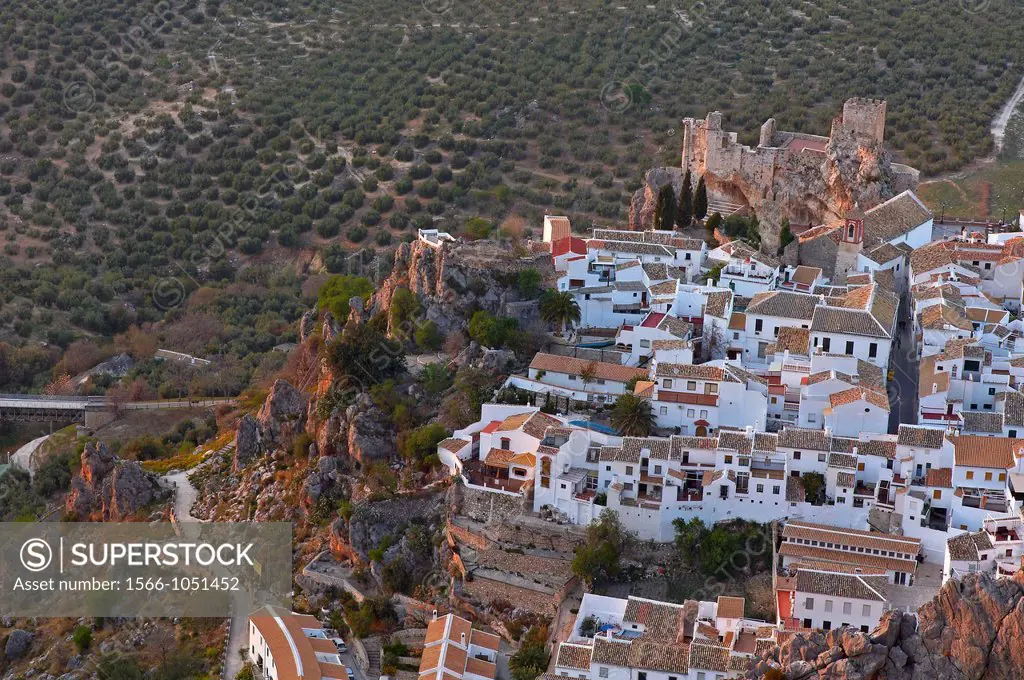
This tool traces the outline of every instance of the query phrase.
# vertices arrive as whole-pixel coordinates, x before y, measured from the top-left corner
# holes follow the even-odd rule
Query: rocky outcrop
[[[262,453],[262,436],[259,425],[255,418],[249,414],[244,414],[240,420],[236,429],[234,457],[232,468],[235,472],[248,464]]]
[[[287,381],[278,379],[274,383],[256,417],[261,435],[274,444],[286,444],[287,440],[303,429],[307,406],[306,396]]]
[[[736,141],[736,134],[722,129],[722,114],[712,111],[705,120],[684,119],[683,126],[682,167],[688,167],[694,182],[701,176],[705,179],[709,197],[718,202],[751,209],[760,221],[763,250],[773,253],[778,249],[781,226],[785,218],[795,225],[829,224],[841,218],[855,203],[865,210],[906,189],[916,187],[917,171],[894,163],[883,145],[886,104],[877,100],[851,99],[844,103],[843,110],[833,121],[829,137],[777,131],[774,119],[769,119],[762,128],[758,146],[745,146]],[[648,173],[643,186],[634,193],[630,209],[630,229],[651,229],[658,192],[668,179],[680,171],[675,168],[656,168]]]
[[[649,170],[645,175],[643,185],[635,193],[630,205],[629,214],[629,228],[634,230],[653,229],[654,215],[659,193],[666,184],[672,184],[674,194],[678,196],[682,183],[682,172],[680,168],[657,167]]]
[[[335,408],[326,420],[315,425],[315,439],[318,450],[322,456],[338,456],[351,459],[361,464],[375,460],[388,459],[397,453],[395,438],[396,434],[390,418],[374,404],[368,394],[362,392],[356,396],[354,403],[346,407]]]
[[[514,285],[514,275],[523,269],[536,268],[547,280],[555,281],[551,258],[546,253],[517,257],[509,246],[491,241],[478,241],[470,243],[445,243],[436,248],[420,241],[402,244],[397,248],[392,272],[372,298],[370,308],[371,315],[389,311],[396,290],[405,287],[418,296],[422,304],[422,320],[434,322],[443,334],[466,327],[472,312],[482,309],[497,315],[502,313],[506,304],[519,299],[519,294]]]
[[[160,487],[155,476],[144,471],[137,461],[119,461],[103,443],[98,441],[87,444],[82,453],[80,471],[72,480],[71,489],[66,501],[66,510],[81,519],[101,519],[105,521],[116,521],[128,518],[164,496],[166,492]]]
[[[4,648],[4,657],[9,660],[17,659],[26,655],[31,645],[34,638],[33,634],[27,631],[19,629],[15,629],[9,633]]]
[[[934,599],[920,608],[917,615],[895,611],[887,612],[876,629],[867,634],[848,628],[834,629],[825,633],[798,634],[764,655],[752,668],[746,678],[881,680],[996,680],[1020,678],[1024,667],[1024,646],[1019,642],[1024,634],[1024,575],[1019,574],[1012,579],[996,580],[987,575],[972,574],[946,583]]]
[[[348,521],[338,518],[332,525],[330,544],[332,552],[337,556],[352,559],[359,563],[372,566],[372,573],[380,582],[389,564],[401,570],[410,578],[417,579],[431,571],[437,563],[436,539],[444,527],[444,491],[431,491],[412,495],[405,495],[380,501],[364,501],[356,505]]]

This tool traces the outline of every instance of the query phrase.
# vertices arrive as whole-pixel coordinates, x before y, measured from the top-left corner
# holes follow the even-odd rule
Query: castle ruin
[[[854,97],[845,102],[841,113],[834,118],[829,137],[778,130],[775,118],[769,119],[761,126],[758,145],[754,148],[739,143],[737,133],[723,130],[721,112],[712,112],[703,120],[688,118],[683,121],[681,171],[689,168],[693,181],[704,176],[712,211],[721,205],[723,215],[737,208],[748,208],[757,215],[762,226],[763,248],[772,251],[778,247],[782,222],[787,219],[796,228],[827,224],[840,219],[853,205],[872,206],[918,184],[919,171],[893,162],[883,146],[886,118],[886,101]],[[648,213],[641,204],[631,214],[641,223]],[[639,190],[635,200],[644,201],[653,191]],[[649,228],[640,223],[632,228]]]

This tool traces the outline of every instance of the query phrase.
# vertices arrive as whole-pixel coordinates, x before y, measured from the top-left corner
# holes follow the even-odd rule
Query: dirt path
[[[1024,98],[1024,78],[1022,78],[1012,96],[994,120],[991,127],[991,132],[995,142],[995,157],[1002,151],[1006,128],[1013,113]]]

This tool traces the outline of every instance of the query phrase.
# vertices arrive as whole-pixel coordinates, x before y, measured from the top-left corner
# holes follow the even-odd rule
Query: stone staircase
[[[382,647],[380,638],[376,637],[369,637],[362,640],[367,656],[369,664],[365,672],[367,680],[377,680],[381,677],[382,654]]]

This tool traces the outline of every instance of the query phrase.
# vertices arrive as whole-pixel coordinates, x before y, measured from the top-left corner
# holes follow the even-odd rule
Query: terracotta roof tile
[[[1008,469],[1015,466],[1017,457],[1024,446],[1024,440],[1015,439],[1004,437],[992,437],[976,435],[962,435],[950,437],[954,446],[955,462],[956,466],[978,467]]]
[[[745,611],[745,598],[740,597],[720,596],[717,599],[717,617],[722,618],[743,618]]]
[[[797,592],[808,593],[845,598],[885,602],[887,576],[865,576],[853,574],[814,570],[799,569],[797,573]]]
[[[595,378],[624,383],[636,377],[643,378],[647,377],[647,370],[606,362],[592,361],[571,357],[541,353],[537,353],[529,365],[531,369],[579,376],[584,374],[587,370],[593,370]]]

